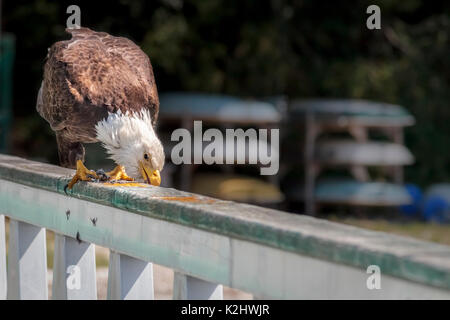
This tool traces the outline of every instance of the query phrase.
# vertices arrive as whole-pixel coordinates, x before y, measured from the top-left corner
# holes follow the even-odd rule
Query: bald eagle
[[[96,32],[87,28],[65,30],[73,36],[70,40],[56,42],[49,49],[44,68],[44,74],[37,100],[37,111],[50,125],[56,136],[60,166],[77,169],[76,174],[68,185],[69,189],[79,180],[88,181],[92,178],[99,178],[96,172],[87,169],[84,165],[85,151],[82,144],[100,142],[117,165],[115,169],[106,173],[109,178],[127,180],[142,179],[151,185],[160,185],[160,175],[165,159],[162,145],[154,130],[159,110],[159,100],[150,59],[138,46],[128,39],[121,37],[115,37],[103,32]]]

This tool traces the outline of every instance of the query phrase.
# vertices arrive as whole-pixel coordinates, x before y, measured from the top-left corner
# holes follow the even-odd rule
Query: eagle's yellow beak
[[[161,179],[159,170],[155,170],[151,169],[140,161],[139,166],[140,172],[145,181],[150,184],[155,186],[159,186],[161,182]]]

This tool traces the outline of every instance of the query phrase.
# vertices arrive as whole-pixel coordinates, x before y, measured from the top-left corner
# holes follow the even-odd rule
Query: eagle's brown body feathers
[[[157,119],[159,107],[159,101],[151,63],[147,55],[136,45],[131,41],[125,38],[112,36],[103,32],[96,32],[86,28],[66,30],[73,35],[71,40],[56,42],[49,50],[44,68],[44,76],[37,102],[37,110],[42,117],[48,121],[51,127],[56,132],[60,162],[62,166],[74,168],[77,160],[84,160],[84,148],[81,143],[92,143],[97,142],[95,129],[97,122],[107,117],[109,112],[125,111],[134,112],[147,109],[151,112],[153,126]]]

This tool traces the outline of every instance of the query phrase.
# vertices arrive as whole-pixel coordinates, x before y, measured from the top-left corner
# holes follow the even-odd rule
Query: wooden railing
[[[8,269],[6,263],[4,216],[0,216],[0,298],[21,299],[47,299],[46,229],[56,232],[55,241],[52,296],[56,299],[97,299],[94,243],[111,250],[108,280],[108,299],[154,299],[152,262],[171,268],[175,271],[174,286],[174,299],[223,299],[222,285],[246,291],[258,298],[292,299],[335,298],[351,299],[432,298],[450,298],[450,247],[338,224],[322,220],[249,205],[219,200],[160,187],[123,187],[107,186],[100,183],[79,183],[66,195],[63,188],[74,171],[10,156],[0,155],[0,213],[9,217],[10,225],[9,234]],[[368,286],[367,267],[376,265],[381,271],[381,289]]]

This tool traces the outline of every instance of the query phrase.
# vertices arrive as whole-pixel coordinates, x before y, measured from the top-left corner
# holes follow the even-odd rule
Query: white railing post
[[[4,300],[6,299],[7,289],[7,282],[6,261],[6,246],[5,223],[5,216],[0,214],[0,300]]]
[[[177,272],[174,272],[174,276],[173,299],[176,300],[223,300],[223,287],[222,285],[209,282]]]
[[[53,278],[52,299],[59,300],[97,300],[96,274],[95,251],[95,245],[84,242],[68,237],[59,234],[55,234],[54,266],[53,271]]]
[[[9,238],[8,272],[7,279],[7,299],[40,300],[44,300],[48,299],[47,277],[46,246],[46,233],[45,229],[12,219],[10,219]]]
[[[124,299],[131,300],[154,300],[153,274],[153,265],[150,263],[136,259],[126,255],[120,254],[110,249],[110,255],[108,279],[108,284],[107,299],[114,300],[120,300]]]

